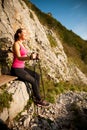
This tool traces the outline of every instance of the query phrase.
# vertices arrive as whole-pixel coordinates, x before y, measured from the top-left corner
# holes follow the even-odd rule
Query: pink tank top
[[[25,61],[18,60],[18,59],[15,55],[14,53],[13,63],[12,64],[12,68],[24,68],[25,65]],[[20,46],[20,53],[22,57],[26,56],[27,54],[27,50],[22,46]]]

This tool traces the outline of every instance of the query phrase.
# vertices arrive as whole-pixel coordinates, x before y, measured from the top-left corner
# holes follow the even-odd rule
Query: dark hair
[[[24,28],[19,28],[16,32],[14,36],[14,41],[17,42],[15,41],[19,40],[19,35],[17,34],[22,33],[23,29]]]

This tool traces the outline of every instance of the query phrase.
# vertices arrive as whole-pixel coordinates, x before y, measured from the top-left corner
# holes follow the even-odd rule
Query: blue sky
[[[46,13],[51,12],[54,18],[55,18],[63,25],[68,29],[73,31],[74,32],[78,35],[85,40],[87,40],[87,0],[29,0],[34,4],[42,11]]]

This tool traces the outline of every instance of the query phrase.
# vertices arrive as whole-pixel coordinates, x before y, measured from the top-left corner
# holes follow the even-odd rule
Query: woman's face
[[[25,40],[27,35],[26,30],[22,30],[21,34],[20,35],[20,40]]]

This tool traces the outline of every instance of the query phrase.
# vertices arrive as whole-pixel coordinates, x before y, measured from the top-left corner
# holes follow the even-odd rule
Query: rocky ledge
[[[87,93],[85,92],[74,92],[70,91],[63,94],[61,94],[58,96],[55,104],[50,104],[50,106],[46,108],[47,107],[38,107],[33,105],[35,104],[32,104],[30,108],[26,109],[21,115],[19,119],[17,120],[12,121],[9,125],[12,129],[13,130],[81,130],[87,130]]]

